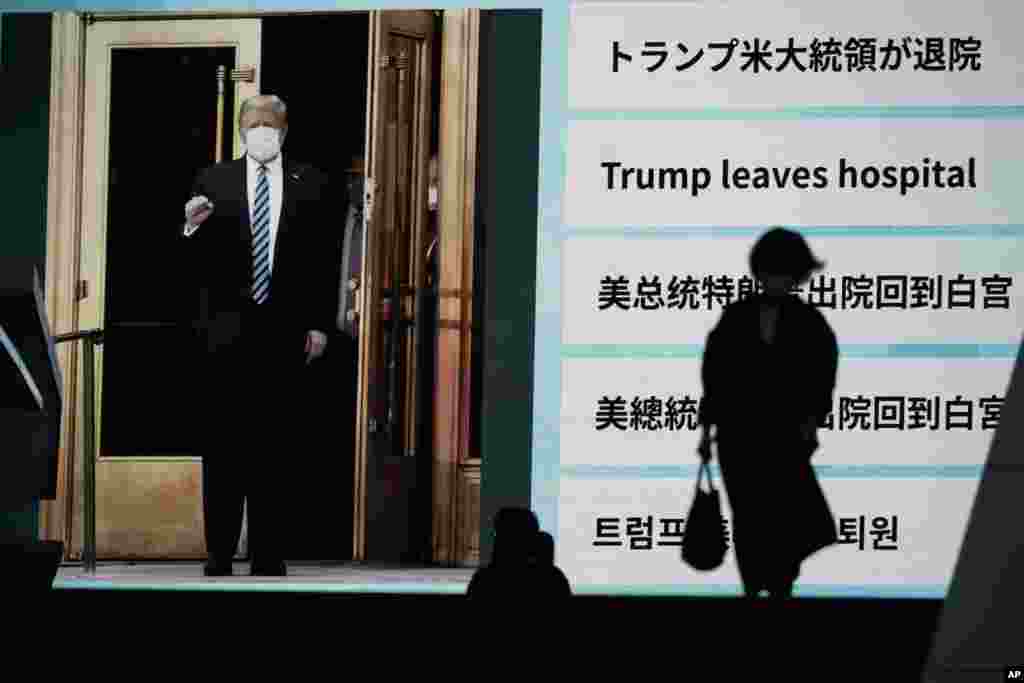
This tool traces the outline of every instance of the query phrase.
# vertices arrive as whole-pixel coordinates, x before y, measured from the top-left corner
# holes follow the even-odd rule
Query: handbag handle
[[[715,488],[712,480],[709,462],[704,462],[702,461],[698,471],[697,484],[698,489],[700,489],[701,481],[706,473],[709,490],[713,492]]]

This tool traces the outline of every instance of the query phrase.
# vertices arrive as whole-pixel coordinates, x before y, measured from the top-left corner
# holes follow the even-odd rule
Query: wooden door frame
[[[474,564],[479,531],[479,505],[473,505],[474,493],[478,501],[480,458],[469,452],[469,439],[474,201],[476,178],[477,93],[480,9],[443,10],[439,161],[439,325],[436,357],[432,555],[435,562],[446,564]],[[79,323],[79,286],[82,245],[83,173],[86,21],[92,18],[126,20],[249,18],[313,12],[189,12],[105,13],[53,12],[52,27],[46,251],[46,304],[54,335],[76,330]],[[80,424],[82,406],[79,354],[75,345],[58,346],[58,362],[62,365],[64,406],[60,439],[57,497],[41,503],[40,534],[44,539],[61,540],[70,550],[76,497],[75,470],[83,449]]]
[[[478,562],[480,517],[479,510],[480,454],[470,452],[472,341],[474,227],[476,197],[480,10],[445,11],[442,38],[439,158],[439,231],[438,323],[434,401],[434,458],[432,556],[437,563],[470,565]]]

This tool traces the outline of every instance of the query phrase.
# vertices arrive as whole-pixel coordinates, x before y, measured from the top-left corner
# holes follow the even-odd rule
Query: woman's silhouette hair
[[[536,539],[539,532],[539,524],[535,515],[531,510],[522,508],[503,508],[496,515],[494,525],[495,540],[492,558],[492,563],[505,562],[526,562],[533,555],[536,547]]]
[[[770,229],[761,236],[752,248],[750,256],[750,268],[755,277],[766,274],[789,275],[799,282],[804,280],[814,272],[822,269],[825,264],[814,256],[806,241],[800,233],[777,226]]]

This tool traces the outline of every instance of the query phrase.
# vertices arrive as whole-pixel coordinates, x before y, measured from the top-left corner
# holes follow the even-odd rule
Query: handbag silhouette
[[[686,564],[699,571],[711,571],[721,566],[729,546],[729,534],[726,526],[726,522],[721,513],[721,502],[719,492],[712,483],[710,467],[707,462],[702,462],[698,474],[695,495],[689,514],[685,522],[681,551],[681,558]],[[706,475],[708,483],[708,490],[702,489],[701,482]]]

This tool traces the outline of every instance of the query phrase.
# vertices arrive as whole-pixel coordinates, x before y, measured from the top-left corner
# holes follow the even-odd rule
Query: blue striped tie
[[[261,164],[257,181],[253,214],[253,229],[252,252],[253,263],[252,280],[252,294],[254,301],[258,304],[263,304],[269,295],[270,279],[269,254],[270,250],[270,194],[269,181],[265,166]]]

